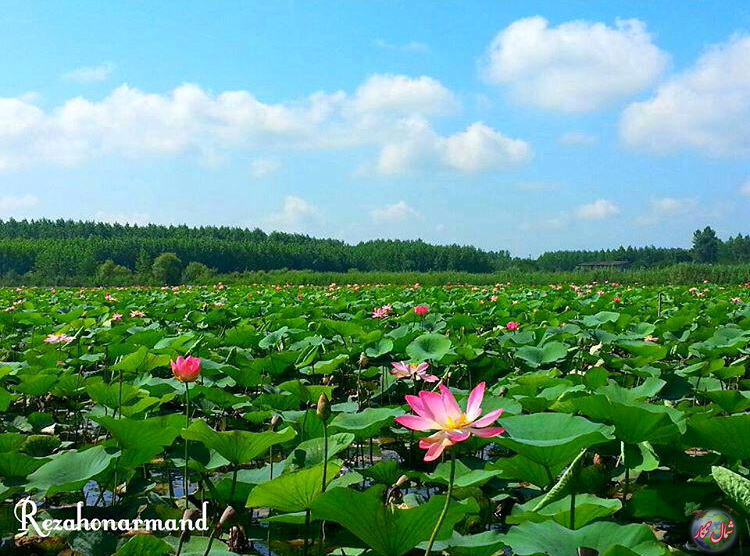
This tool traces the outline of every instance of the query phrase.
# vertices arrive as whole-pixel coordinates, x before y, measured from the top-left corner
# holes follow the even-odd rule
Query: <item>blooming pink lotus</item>
[[[372,318],[386,318],[392,312],[392,307],[389,303],[380,307],[375,308],[372,313]]]
[[[519,322],[515,321],[509,321],[506,325],[506,329],[513,331],[518,329],[521,326]]]
[[[67,334],[62,333],[60,334],[49,334],[44,340],[45,343],[57,344],[60,343],[69,343],[76,339],[75,337]]]
[[[422,380],[426,382],[436,382],[440,379],[436,376],[427,372],[429,366],[428,362],[417,363],[397,362],[392,363],[393,368],[390,373],[399,378],[411,378],[415,380]]]
[[[419,304],[414,307],[414,311],[417,315],[421,317],[425,315],[429,312],[429,305],[425,304]]]
[[[138,310],[132,310],[130,314],[131,317],[134,318],[142,318],[146,316],[144,311]]]
[[[170,362],[173,374],[176,379],[182,382],[192,382],[196,380],[200,374],[201,370],[201,359],[197,357],[191,356],[184,357],[179,355],[177,359]]]
[[[420,440],[419,447],[428,450],[423,460],[432,461],[438,458],[445,449],[459,442],[467,440],[473,435],[486,438],[498,436],[504,432],[504,428],[491,426],[503,412],[502,408],[494,410],[481,417],[482,410],[481,406],[485,390],[485,383],[481,382],[469,394],[466,411],[462,411],[453,394],[446,386],[440,384],[440,392],[421,391],[418,396],[407,395],[406,400],[416,415],[411,414],[395,417],[398,423],[413,430],[422,431],[438,430],[433,434]]]
[[[117,321],[122,320],[123,316],[121,313],[114,313],[111,318],[112,321]]]

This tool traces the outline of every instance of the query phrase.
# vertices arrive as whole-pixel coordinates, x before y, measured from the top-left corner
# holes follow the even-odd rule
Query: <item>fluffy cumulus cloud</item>
[[[424,120],[416,118],[401,123],[400,139],[386,144],[381,150],[377,165],[377,171],[383,175],[402,175],[430,169],[436,169],[474,173],[495,170],[504,170],[524,163],[532,158],[532,150],[530,144],[522,140],[510,138],[481,122],[472,124],[462,131],[449,136],[441,136]]]
[[[320,221],[321,216],[318,208],[306,200],[298,196],[289,195],[285,197],[282,209],[278,213],[273,213],[266,219],[266,223],[273,229],[282,231],[293,232],[303,232],[309,229],[313,225]]]
[[[725,43],[713,46],[698,59],[694,66],[676,75],[660,86],[653,97],[645,101],[631,104],[623,113],[620,129],[622,139],[627,145],[659,153],[690,149],[713,156],[750,156],[750,128],[747,124],[750,119],[750,35],[737,35]]]
[[[395,223],[402,222],[417,218],[421,218],[421,214],[415,209],[408,205],[405,201],[401,200],[399,202],[372,210],[371,213],[372,220],[376,223]]]
[[[439,166],[470,172],[504,168],[530,158],[530,146],[522,140],[510,138],[484,124],[477,123],[454,135],[440,136],[433,129],[433,119],[455,112],[458,100],[441,82],[429,77],[380,74],[368,77],[355,91],[316,92],[304,98],[285,102],[266,103],[244,90],[211,93],[194,84],[184,84],[165,94],[154,94],[124,84],[99,101],[77,96],[50,110],[41,109],[32,97],[0,98],[0,171],[40,164],[78,165],[97,157],[114,156],[127,158],[191,156],[207,166],[217,165],[239,151],[243,156],[261,150],[272,155],[267,159],[257,157],[251,165],[251,176],[261,177],[275,171],[274,154],[293,150],[370,148],[379,155],[375,166],[385,174],[401,173],[415,159],[430,159]]]
[[[0,196],[0,215],[5,216],[12,216],[18,212],[22,212],[26,209],[33,207],[39,203],[38,197],[29,194],[15,196],[13,195],[6,195]]]
[[[668,64],[668,55],[654,45],[644,23],[636,19],[617,20],[613,27],[600,22],[570,21],[552,28],[545,18],[537,16],[518,20],[501,31],[492,42],[485,56],[483,72],[489,82],[509,87],[512,96],[518,101],[547,109],[571,112],[584,112],[598,109],[643,90],[653,84]]]
[[[588,220],[604,220],[616,215],[619,214],[620,210],[618,206],[610,200],[603,199],[599,199],[579,207],[576,212],[576,216],[581,219]]]
[[[695,215],[698,211],[699,205],[696,199],[690,198],[662,197],[664,198],[654,198],[649,201],[649,207],[647,212],[634,220],[635,224],[642,226],[651,226],[670,219],[687,217]]]

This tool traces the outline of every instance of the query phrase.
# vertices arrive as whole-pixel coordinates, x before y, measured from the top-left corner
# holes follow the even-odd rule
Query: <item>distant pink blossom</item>
[[[469,439],[472,435],[486,438],[498,436],[504,432],[504,428],[491,426],[503,412],[502,408],[491,411],[482,417],[482,405],[485,389],[485,383],[481,382],[469,394],[466,411],[462,411],[453,394],[446,386],[440,384],[440,392],[420,391],[419,396],[407,395],[406,400],[415,414],[399,416],[395,420],[400,424],[415,431],[438,431],[433,434],[420,440],[419,447],[428,450],[423,460],[432,461],[438,458],[445,449],[459,442]]]
[[[429,305],[425,304],[419,304],[414,307],[414,311],[418,316],[422,316],[426,315],[429,311],[430,310]]]
[[[619,296],[615,296],[613,299],[613,301],[617,303],[622,302],[622,298]]]
[[[498,296],[497,295],[493,295],[491,296],[490,297],[490,301],[495,302],[498,300]]]
[[[430,363],[424,362],[420,363],[394,362],[392,364],[393,368],[390,373],[399,378],[411,378],[414,380],[422,380],[426,382],[436,382],[440,379],[436,376],[427,372]]]
[[[66,343],[66,344],[71,342],[76,338],[66,334],[62,333],[60,334],[49,334],[44,340],[44,342],[52,344]]]
[[[372,318],[385,318],[389,316],[392,311],[392,306],[389,304],[387,304],[382,306],[375,308],[372,313]]]
[[[506,325],[506,329],[513,331],[519,329],[521,325],[519,322],[515,321],[509,321]]]
[[[141,318],[146,316],[144,311],[138,310],[133,310],[132,312],[131,310],[130,316],[134,318],[141,317]]]
[[[122,320],[123,316],[121,313],[114,313],[111,318],[112,321],[117,321]]]

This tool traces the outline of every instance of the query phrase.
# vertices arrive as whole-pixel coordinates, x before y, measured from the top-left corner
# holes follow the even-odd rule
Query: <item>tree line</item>
[[[737,235],[722,242],[711,228],[695,231],[692,248],[627,247],[605,250],[549,251],[534,259],[513,258],[507,250],[487,251],[464,245],[433,245],[420,240],[374,240],[351,244],[339,240],[314,238],[306,235],[222,226],[191,227],[187,226],[136,225],[79,221],[42,219],[0,221],[0,276],[4,284],[111,284],[200,282],[216,276],[236,273],[281,270],[304,270],[320,272],[458,272],[483,274],[510,270],[559,272],[575,270],[582,262],[624,260],[634,269],[656,268],[687,262],[734,264],[750,262],[750,236]]]

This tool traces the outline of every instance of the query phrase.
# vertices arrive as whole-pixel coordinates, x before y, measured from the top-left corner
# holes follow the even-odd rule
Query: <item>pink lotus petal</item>
[[[434,429],[436,427],[436,423],[430,419],[415,415],[403,415],[395,418],[395,421],[404,426],[410,429],[420,431],[425,431]]]
[[[427,362],[423,362],[418,365],[417,366],[414,371],[416,373],[422,373],[428,369],[429,367],[429,363]]]
[[[420,396],[423,402],[425,411],[429,413],[433,420],[440,424],[448,423],[448,415],[443,400],[443,396],[435,392],[421,391]]]
[[[425,373],[421,375],[422,380],[426,382],[435,383],[433,382],[437,382],[441,379],[435,375],[427,373]]]
[[[466,414],[469,420],[473,421],[481,415],[481,406],[485,391],[485,382],[481,382],[472,390],[468,398]]]
[[[431,414],[425,410],[423,402],[419,396],[409,395],[405,396],[406,401],[414,412],[423,417],[427,418],[431,418]]]
[[[498,436],[504,432],[504,428],[500,427],[488,427],[477,429],[470,427],[469,429],[471,433],[477,436],[486,438],[491,437]]]
[[[461,415],[463,412],[457,402],[452,392],[446,386],[441,384],[440,389],[442,393],[442,400],[446,410],[447,414],[455,418]]]
[[[500,408],[489,412],[487,414],[471,423],[471,426],[479,428],[488,426],[494,423],[504,411],[504,408]]]
[[[467,440],[471,435],[470,431],[463,429],[457,429],[451,430],[446,433],[448,438],[453,442],[459,442]]]

